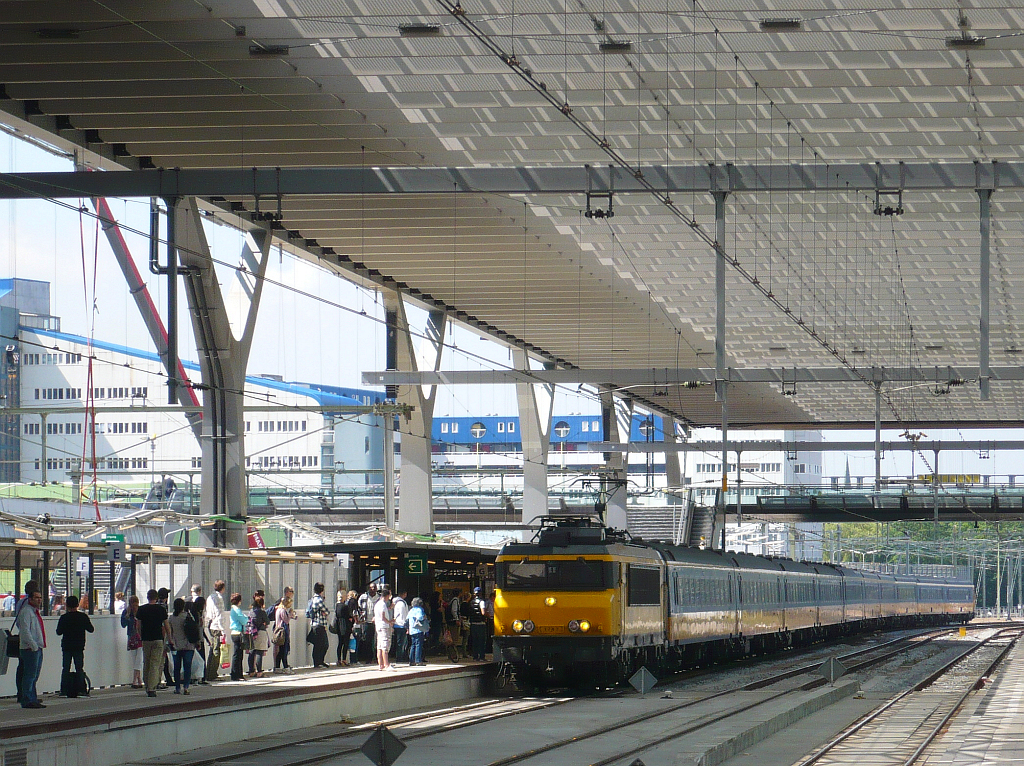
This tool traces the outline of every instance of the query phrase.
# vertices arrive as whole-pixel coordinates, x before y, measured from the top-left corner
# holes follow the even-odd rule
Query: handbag
[[[329,632],[336,635],[339,633],[338,626],[336,620],[335,622],[330,623],[328,627]]]
[[[5,629],[6,637],[5,655],[10,658],[20,658],[20,635],[14,634],[9,630]]]
[[[348,640],[349,652],[353,653],[357,652],[358,647],[357,642],[355,635],[352,635]]]
[[[129,635],[127,643],[127,650],[131,651],[142,648],[142,641],[140,633],[136,631]]]
[[[273,645],[284,646],[286,639],[286,633],[283,626],[277,626],[274,630],[272,640]]]

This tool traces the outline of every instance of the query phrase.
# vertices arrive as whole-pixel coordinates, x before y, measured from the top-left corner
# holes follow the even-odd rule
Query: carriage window
[[[631,565],[628,568],[628,605],[632,606],[645,605],[660,605],[660,569]]]

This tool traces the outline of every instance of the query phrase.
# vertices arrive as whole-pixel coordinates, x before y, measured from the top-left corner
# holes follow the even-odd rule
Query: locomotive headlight
[[[588,632],[591,626],[588,620],[581,620],[578,624],[580,632]]]
[[[546,606],[552,607],[556,605],[557,599],[551,596],[546,597],[544,602]]]
[[[512,628],[515,633],[519,633],[523,632],[524,627],[524,623],[520,620],[514,620],[512,623]]]
[[[532,633],[535,628],[535,623],[531,620],[526,620],[523,624],[523,628],[524,632],[528,633]]]
[[[581,626],[579,620],[571,620],[568,624],[569,631],[575,633],[580,631]]]

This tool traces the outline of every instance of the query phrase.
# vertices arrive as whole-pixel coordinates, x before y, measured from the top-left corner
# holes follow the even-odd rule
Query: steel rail
[[[560,748],[565,747],[663,716],[741,691],[752,691],[801,674],[805,675],[817,671],[819,663],[791,670],[732,689],[707,695],[695,700],[680,703],[658,711],[649,712],[628,718],[611,725],[596,729],[490,762],[485,766],[509,766]],[[604,766],[655,746],[671,739],[688,734],[751,709],[768,703],[795,692],[817,688],[827,682],[823,677],[808,682],[794,689],[788,689],[768,697],[708,718],[702,718],[657,740],[649,742],[590,765]],[[901,638],[841,656],[840,659],[846,659],[902,643],[910,644],[910,648],[917,648],[950,630],[946,628],[933,631],[934,635],[917,644],[910,643],[921,635]],[[851,669],[857,669],[879,662],[903,651],[907,647],[901,647],[877,658],[857,664]]]
[[[490,705],[508,704],[508,700],[491,698],[486,700],[429,712],[420,712],[354,725],[343,731],[290,740],[282,743],[259,746],[258,740],[252,744],[256,746],[226,755],[217,755],[190,760],[177,761],[178,766],[212,766],[219,763],[241,761],[249,758],[256,762],[255,756],[270,752],[294,749],[296,745],[306,745],[326,742],[371,731],[381,724],[393,726],[405,723],[422,723],[433,718],[439,718],[464,712],[473,712]],[[404,736],[403,741],[429,736],[460,728],[567,703],[571,698],[557,698],[544,703],[526,708],[473,716],[470,720],[445,724]],[[357,746],[313,754],[286,761],[286,766],[306,766],[342,756],[361,752],[362,742]]]
[[[1021,628],[1014,629],[1005,627],[994,635],[980,642],[959,655],[928,676],[927,678],[894,697],[877,709],[866,714],[856,721],[849,727],[809,756],[803,760],[798,762],[795,766],[811,766],[816,763],[840,744],[854,735],[866,726],[876,720],[898,703],[914,693],[926,688],[956,665],[1007,631],[1015,630],[1019,633]]]
[[[1008,632],[1016,632],[1016,636],[1011,640],[1003,650],[986,668],[976,681],[965,691],[937,725],[926,735],[924,740],[909,758],[905,760],[903,766],[912,766],[946,726],[949,722],[960,710],[969,697],[976,691],[983,686],[983,680],[991,674],[1003,661],[1009,652],[1021,638],[1022,629],[1005,628],[995,635],[999,636]]]

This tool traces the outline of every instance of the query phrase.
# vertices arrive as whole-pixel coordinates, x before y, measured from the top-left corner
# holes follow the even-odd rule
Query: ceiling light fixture
[[[968,35],[949,37],[945,42],[948,48],[958,49],[984,47],[986,43],[985,38]]]
[[[630,41],[608,41],[600,43],[599,48],[603,53],[622,53],[630,51],[632,47]]]
[[[800,31],[802,28],[802,19],[796,18],[767,18],[760,21],[760,29],[763,31]]]
[[[439,25],[420,23],[409,23],[402,24],[398,27],[400,35],[404,37],[422,37],[435,36],[440,34],[441,30]]]
[[[250,56],[285,56],[289,55],[289,46],[285,45],[271,45],[255,44],[249,46],[249,52]]]
[[[65,39],[77,39],[80,34],[80,30],[72,28],[43,28],[35,30],[36,36],[42,39],[52,39],[56,40]]]

